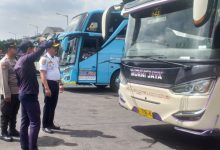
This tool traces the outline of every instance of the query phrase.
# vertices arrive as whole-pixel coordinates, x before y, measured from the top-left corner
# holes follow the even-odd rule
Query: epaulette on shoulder
[[[7,67],[9,64],[9,62],[5,60],[7,60],[7,58],[3,58],[5,59],[1,60],[1,64],[0,62],[2,68],[7,68]]]
[[[42,56],[48,58],[49,58],[47,54],[46,54],[44,55]]]
[[[8,58],[6,57],[4,57],[1,62],[3,63],[7,63]]]

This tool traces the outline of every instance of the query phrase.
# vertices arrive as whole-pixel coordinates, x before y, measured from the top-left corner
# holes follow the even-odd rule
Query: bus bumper
[[[176,126],[177,130],[194,134],[201,135],[207,135],[211,133],[216,133],[213,131],[220,130],[220,103],[219,99],[220,95],[220,83],[218,79],[215,87],[212,92],[216,94],[201,96],[191,96],[177,95],[173,94],[170,90],[161,88],[144,86],[145,85],[139,85],[128,83],[125,85],[120,84],[119,95],[119,104],[123,107],[127,109],[135,112],[150,119],[155,119]]]

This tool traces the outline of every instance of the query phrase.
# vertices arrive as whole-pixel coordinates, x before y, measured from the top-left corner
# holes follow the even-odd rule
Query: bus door
[[[79,84],[88,83],[95,84],[97,80],[97,62],[98,56],[97,52],[99,51],[100,47],[100,41],[101,37],[92,37],[88,36],[90,37],[84,37],[83,41],[82,41],[80,53],[79,59],[79,63],[78,82]]]

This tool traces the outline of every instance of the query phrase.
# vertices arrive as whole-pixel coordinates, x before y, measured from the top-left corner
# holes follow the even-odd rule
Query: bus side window
[[[113,33],[118,27],[124,19],[121,15],[122,14],[113,13],[111,17],[111,19],[108,31],[109,33],[109,38]],[[125,35],[125,32],[123,33],[123,31],[119,34],[123,34],[124,34],[124,37]]]
[[[87,59],[97,53],[100,49],[102,43],[100,43],[100,39],[98,38],[85,38],[82,45],[80,56],[80,61],[83,61]]]
[[[220,23],[219,21],[215,29],[214,33],[213,44],[213,48],[216,49],[220,49]]]
[[[118,34],[117,38],[121,38],[124,39],[126,35],[127,27],[127,26]]]
[[[101,33],[101,24],[102,14],[100,13],[96,14],[95,14],[92,16],[91,17],[89,21],[88,25],[86,29],[86,32],[92,32]]]

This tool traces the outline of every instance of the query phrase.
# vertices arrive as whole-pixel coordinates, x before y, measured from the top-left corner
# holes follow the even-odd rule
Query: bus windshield
[[[203,26],[196,27],[193,22],[193,8],[189,7],[189,8],[182,9],[172,12],[164,11],[162,6],[157,10],[152,12],[148,15],[143,16],[144,11],[138,14],[130,15],[128,29],[126,39],[126,50],[125,57],[138,57],[143,56],[162,55],[168,59],[214,59],[213,51],[218,51],[213,49],[212,48],[212,41],[211,35],[213,30],[211,20],[213,21],[212,16],[209,19]],[[163,11],[168,13],[160,13]],[[152,14],[156,12],[157,14]]]
[[[77,53],[77,44],[78,38],[75,38],[71,40],[69,46],[69,50],[66,52],[62,50],[61,49],[62,53],[60,55],[60,65],[64,66],[66,65],[75,64],[76,57]]]
[[[79,15],[73,18],[69,25],[65,31],[66,32],[70,32],[83,30],[81,29],[82,27],[82,23],[83,25],[85,18],[86,20],[87,14],[88,13],[84,13],[84,14]]]

